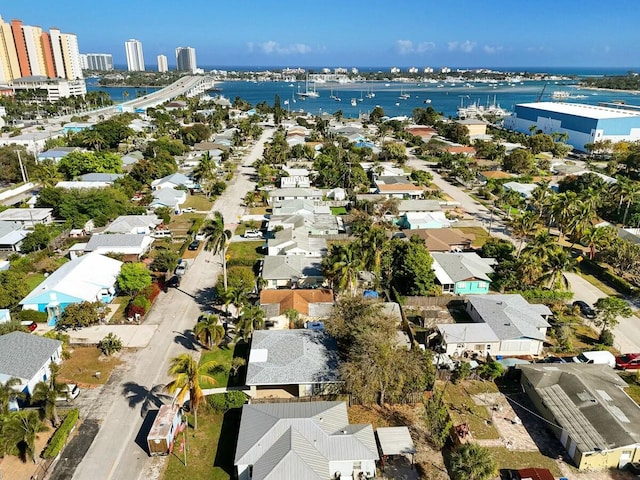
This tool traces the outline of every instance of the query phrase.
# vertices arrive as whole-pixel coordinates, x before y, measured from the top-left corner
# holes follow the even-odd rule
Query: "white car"
[[[247,230],[244,234],[244,238],[262,238],[262,232],[258,230]]]
[[[175,275],[181,276],[185,274],[188,266],[187,262],[185,260],[181,260],[174,271]]]
[[[188,208],[181,209],[183,213],[192,213],[196,212],[196,209],[192,207],[188,207]]]
[[[78,397],[80,391],[79,387],[75,384],[67,384],[63,394],[55,399],[59,402],[65,401],[69,402],[73,400]]]

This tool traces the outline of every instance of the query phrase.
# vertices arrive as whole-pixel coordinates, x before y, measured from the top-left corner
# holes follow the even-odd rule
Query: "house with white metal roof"
[[[187,176],[181,173],[174,173],[153,181],[152,180],[151,187],[154,190],[160,190],[168,188],[174,189],[178,187],[184,187],[188,189],[196,188],[197,184]]]
[[[178,190],[171,187],[167,187],[161,189],[152,191],[153,199],[149,205],[151,209],[162,207],[167,207],[171,208],[175,211],[180,211],[180,205],[185,204],[187,197],[187,192],[183,190]]]
[[[95,234],[91,236],[84,250],[86,252],[96,252],[104,255],[111,253],[124,255],[125,261],[137,261],[145,254],[149,251],[154,240],[150,235],[108,233],[102,234]]]
[[[401,216],[398,222],[399,226],[404,229],[430,229],[447,228],[451,226],[450,222],[446,217],[444,212],[440,211],[432,211],[430,212],[408,212]]]
[[[431,255],[433,259],[432,269],[434,270],[436,278],[442,289],[442,293],[449,293],[458,295],[477,294],[487,294],[489,290],[491,279],[488,275],[494,272],[492,266],[496,260],[492,258],[482,258],[474,252],[456,253],[446,253],[432,252]]]
[[[298,199],[309,200],[313,202],[321,201],[323,196],[320,190],[312,188],[281,188],[279,189],[275,189],[269,192],[269,205],[288,200],[296,200]]]
[[[323,238],[313,238],[306,232],[301,229],[285,229],[275,233],[275,237],[267,240],[267,255],[299,255],[311,257],[323,257],[327,255],[327,241]]]
[[[19,252],[23,240],[31,232],[14,223],[6,221],[0,221],[0,251],[8,251]]]
[[[118,217],[105,228],[102,233],[111,233],[146,235],[151,233],[156,227],[162,223],[162,221],[157,215],[126,215]]]
[[[120,272],[122,262],[99,254],[94,252],[77,258],[66,263],[51,274],[18,303],[25,310],[35,310],[48,313],[48,325],[55,325],[68,304],[100,301],[104,303],[110,303],[115,296],[116,279]]]
[[[21,380],[21,385],[16,387],[17,391],[32,394],[36,384],[41,381],[46,381],[50,375],[49,367],[52,362],[57,363],[61,362],[62,346],[62,341],[42,337],[38,335],[17,331],[0,336],[0,385],[12,378],[17,378]]]
[[[346,405],[342,402],[306,402],[301,403],[265,403],[244,405],[242,413],[234,463],[237,469],[237,479],[242,480],[266,480],[297,479],[314,480],[372,478],[376,471],[376,461],[380,458],[371,424],[349,424]]]
[[[461,355],[465,353],[476,353],[482,356],[498,356],[535,356],[541,353],[545,340],[547,330],[550,326],[547,319],[552,313],[547,306],[539,304],[529,304],[520,294],[498,294],[494,295],[474,295],[467,298],[467,312],[474,323],[446,324],[438,324],[437,327],[447,354],[452,355]]]
[[[285,398],[310,396],[333,392],[336,386],[341,383],[338,372],[339,364],[338,348],[335,340],[323,332],[304,329],[294,329],[292,330],[258,330],[253,333],[245,383],[250,387],[250,396],[255,397],[278,397]]]
[[[522,373],[521,385],[539,412],[546,420],[546,427],[554,432],[579,470],[602,470],[606,468],[623,468],[627,463],[640,462],[640,407],[623,390],[629,385],[608,365],[568,363],[564,364],[535,364],[518,366]]]
[[[0,221],[4,221],[11,222],[17,225],[33,227],[37,224],[49,224],[53,222],[53,208],[10,208],[0,212]]]

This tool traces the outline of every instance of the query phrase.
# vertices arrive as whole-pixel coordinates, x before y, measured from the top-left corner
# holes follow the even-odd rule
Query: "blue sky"
[[[116,64],[124,63],[124,41],[132,37],[142,41],[146,65],[152,65],[160,52],[168,56],[170,65],[175,63],[175,46],[195,46],[199,65],[282,66],[414,66],[573,67],[631,67],[640,65],[637,45],[640,38],[637,28],[637,0],[582,0],[578,1],[548,0],[460,0],[456,2],[425,0],[326,0],[317,2],[281,0],[182,0],[113,0],[102,2],[59,0],[54,4],[49,0],[2,1],[0,12],[5,21],[20,17],[25,24],[38,25],[46,29],[55,26],[78,35],[81,53],[112,53]]]

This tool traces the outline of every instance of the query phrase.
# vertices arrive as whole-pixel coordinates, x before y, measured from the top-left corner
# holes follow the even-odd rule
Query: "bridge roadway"
[[[182,95],[191,97],[199,95],[214,87],[214,82],[213,77],[198,75],[192,76],[184,76],[175,82],[157,91],[148,94],[142,97],[133,99],[120,104],[115,108],[121,107],[123,111],[134,111],[137,109],[144,109],[155,106],[174,99]]]

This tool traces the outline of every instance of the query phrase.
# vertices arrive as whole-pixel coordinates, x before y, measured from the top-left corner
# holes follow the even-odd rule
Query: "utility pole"
[[[28,178],[21,158],[20,151],[18,150],[16,151],[18,158],[19,164],[22,176],[23,182],[26,183],[28,182]]]

